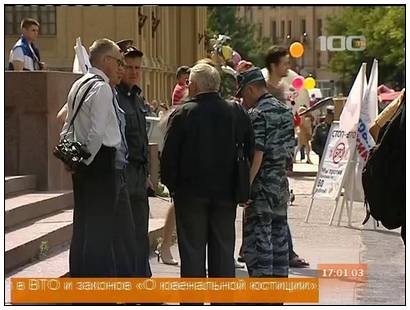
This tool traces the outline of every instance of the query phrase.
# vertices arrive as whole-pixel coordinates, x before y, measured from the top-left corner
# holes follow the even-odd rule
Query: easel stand
[[[346,215],[349,228],[352,226],[352,217],[353,203],[355,199],[354,195],[356,183],[355,171],[358,164],[357,153],[355,149],[353,155],[349,161],[346,168],[346,172],[343,178],[341,186],[335,200],[335,205],[332,211],[331,216],[329,222],[329,226],[332,225],[337,212],[341,196],[343,196],[340,208],[337,225],[340,226],[344,210],[346,208]],[[329,200],[324,198],[314,199],[314,194],[312,191],[312,199],[305,218],[305,223],[308,223],[312,208],[315,200]],[[373,225],[374,229],[377,229],[376,222],[373,218]],[[322,168],[323,162],[321,162],[319,166],[319,173]],[[318,180],[316,179],[313,192],[316,186]],[[364,202],[362,201],[356,201],[359,202]]]
[[[335,205],[332,212],[329,222],[329,226],[332,225],[338,209],[339,203],[341,196],[343,197],[338,218],[337,226],[340,226],[344,209],[346,209],[346,215],[349,227],[353,226],[352,225],[352,214],[354,198],[353,195],[356,184],[355,179],[355,170],[357,163],[357,154],[355,151],[354,159],[349,161],[348,170],[346,170],[351,172],[347,174],[350,177],[345,178],[343,187],[344,190],[340,192],[335,200]],[[308,223],[312,208],[315,200],[312,194],[312,199],[305,218],[305,223]],[[376,231],[377,227],[376,222],[372,217],[373,223],[373,227]],[[350,193],[348,196],[347,190],[347,184],[351,184],[349,189]],[[316,199],[317,200],[326,200],[324,199]],[[345,181],[350,179],[350,182]],[[346,198],[350,196],[350,199]],[[356,202],[362,202],[361,200]]]

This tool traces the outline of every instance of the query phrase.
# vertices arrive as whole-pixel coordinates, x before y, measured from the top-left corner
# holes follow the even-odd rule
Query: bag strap
[[[96,81],[92,81],[84,93],[73,116],[70,122],[67,132],[68,133],[70,128],[74,126],[74,121],[78,113],[84,102],[86,97],[90,91],[93,86],[99,81],[104,81],[100,76],[96,75],[92,77],[87,79],[83,82],[82,83],[77,90],[72,103],[74,109],[76,98],[81,88],[88,82],[94,79]]]
[[[244,160],[245,156],[244,138],[242,133],[240,124],[239,124],[241,120],[240,117],[241,111],[242,113],[241,108],[237,102],[233,100],[233,123],[232,127],[235,137],[235,144],[237,148],[237,159],[240,160]]]

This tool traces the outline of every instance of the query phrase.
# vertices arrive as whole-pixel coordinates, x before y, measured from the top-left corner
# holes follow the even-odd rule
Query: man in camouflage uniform
[[[249,110],[255,134],[255,152],[250,174],[251,182],[251,200],[246,204],[245,215],[244,246],[244,256],[250,277],[288,277],[289,262],[287,234],[287,204],[289,196],[288,183],[286,172],[287,165],[292,158],[294,146],[294,135],[293,116],[290,108],[276,99],[268,92],[264,78],[259,68],[253,68],[238,75],[239,90],[237,95],[243,98],[243,104]]]

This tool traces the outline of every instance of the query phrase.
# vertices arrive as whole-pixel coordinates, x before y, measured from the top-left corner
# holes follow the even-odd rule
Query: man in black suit
[[[234,196],[235,170],[237,157],[234,132],[235,126],[240,126],[244,132],[245,149],[250,155],[252,147],[253,133],[249,117],[244,110],[234,109],[233,103],[228,103],[219,96],[220,82],[220,75],[215,68],[207,64],[197,64],[191,70],[188,82],[190,99],[182,106],[175,110],[169,122],[161,158],[161,180],[167,186],[175,200],[176,220],[179,250],[181,259],[181,277],[206,277],[206,249],[208,245],[208,277],[235,277],[234,259],[236,203]],[[239,111],[236,118],[233,111]]]

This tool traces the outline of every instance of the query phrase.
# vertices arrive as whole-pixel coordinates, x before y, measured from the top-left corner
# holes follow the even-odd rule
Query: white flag
[[[84,46],[82,46],[80,37],[79,36],[76,40],[76,44],[74,48],[75,52],[75,56],[73,66],[73,72],[75,73],[86,74],[91,66],[88,54]]]
[[[369,130],[372,125],[377,117],[378,109],[378,97],[377,93],[378,81],[378,62],[375,58],[372,68],[369,80],[369,83],[365,92],[364,98],[362,103],[358,129],[357,148],[358,153],[360,158],[361,158],[366,162],[371,148],[375,145],[375,142],[371,136]]]
[[[356,177],[357,162],[356,160],[357,134],[361,112],[362,104],[365,92],[365,88],[367,84],[366,77],[366,63],[363,63],[356,77],[345,104],[340,119],[340,128],[343,134],[354,138],[349,140],[351,144],[349,144],[350,151],[348,169],[346,172],[347,176],[347,181],[344,181],[345,194],[347,199],[358,201],[362,200],[362,194],[356,190],[357,186],[353,181]],[[350,164],[351,161],[356,164]],[[357,185],[361,186],[361,183]]]
[[[358,74],[357,75],[349,94],[340,117],[340,128],[346,132],[356,131],[360,116],[362,100],[363,100],[364,88],[366,77],[366,65],[367,64],[363,63]]]
[[[378,90],[377,92],[378,86],[378,63],[377,59],[374,59],[370,76],[369,80],[369,84],[367,88],[363,104],[365,108],[362,111],[361,117],[364,117],[365,122],[370,126],[373,124],[377,117],[378,113]]]
[[[375,142],[371,136],[369,130],[377,117],[378,109],[378,98],[377,94],[378,80],[378,64],[377,60],[374,60],[369,80],[369,83],[366,89],[361,108],[361,114],[360,116],[357,134],[357,142],[356,146],[358,162],[355,168],[355,188],[353,196],[355,201],[364,201],[364,194],[362,182],[362,172],[368,158],[371,148],[375,146]]]

